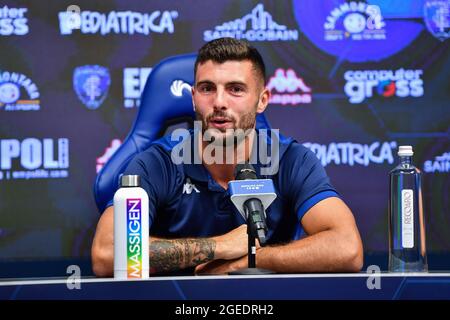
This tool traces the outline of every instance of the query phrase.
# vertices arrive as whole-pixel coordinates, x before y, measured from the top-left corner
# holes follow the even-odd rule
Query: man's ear
[[[191,94],[192,100],[193,110],[195,113],[196,109],[195,102],[194,103],[194,98],[195,90],[193,85],[191,88]]]
[[[258,103],[257,109],[257,113],[263,113],[266,108],[267,108],[270,98],[271,94],[269,90],[265,87],[263,91],[261,92]]]

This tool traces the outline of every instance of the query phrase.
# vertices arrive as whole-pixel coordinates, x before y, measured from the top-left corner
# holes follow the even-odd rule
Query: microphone
[[[275,200],[276,196],[272,179],[258,179],[255,171],[252,165],[248,163],[243,164],[237,164],[235,171],[235,180],[229,182],[229,189],[231,196],[231,200],[244,218],[248,225],[249,233],[254,237],[258,239],[262,247],[265,245],[267,240],[266,238],[267,230],[265,209]]]

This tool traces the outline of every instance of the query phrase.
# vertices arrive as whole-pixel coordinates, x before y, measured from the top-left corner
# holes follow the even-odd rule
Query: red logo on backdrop
[[[296,73],[293,69],[289,69],[285,70],[279,67],[275,72],[274,76],[270,78],[267,87],[272,93],[270,103],[277,104],[285,105],[289,104],[294,105],[311,103],[311,88],[307,86],[302,78],[298,77]]]
[[[113,141],[112,139],[110,146],[106,148],[102,156],[98,157],[96,160],[96,172],[98,173],[117,150],[120,146],[122,142],[121,141],[120,139],[114,139]]]

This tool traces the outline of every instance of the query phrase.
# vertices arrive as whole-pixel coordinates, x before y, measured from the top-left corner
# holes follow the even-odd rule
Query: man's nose
[[[224,89],[218,88],[215,95],[214,104],[214,109],[219,110],[223,110],[228,108],[226,102],[226,94]]]

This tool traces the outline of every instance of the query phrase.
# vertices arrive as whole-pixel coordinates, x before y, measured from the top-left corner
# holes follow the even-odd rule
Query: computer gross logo
[[[423,70],[417,69],[400,69],[396,70],[349,70],[344,73],[344,78],[346,81],[344,88],[345,93],[349,98],[349,102],[353,104],[361,103],[368,98],[378,96],[386,98],[397,97],[403,98],[408,97],[412,97],[416,98],[424,95],[424,83],[422,79],[423,74]]]

